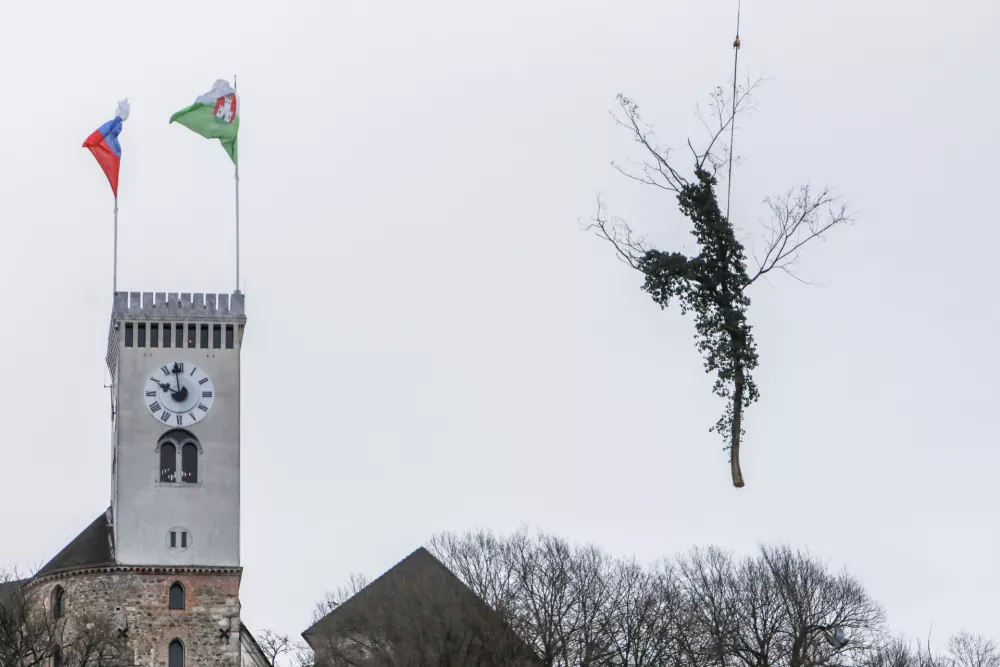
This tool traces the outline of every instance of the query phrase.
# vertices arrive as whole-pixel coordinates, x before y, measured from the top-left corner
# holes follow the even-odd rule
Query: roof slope
[[[62,570],[85,566],[113,564],[112,540],[110,527],[108,521],[108,513],[104,512],[96,519],[41,569],[36,576],[41,576]]]
[[[534,663],[536,659],[532,651],[509,627],[500,614],[491,608],[430,552],[421,547],[307,629],[302,635],[317,654],[317,665],[322,665],[324,653],[351,651],[351,646],[364,645],[369,656],[381,651],[411,665],[455,663],[442,654],[464,658],[456,664],[507,665]],[[352,639],[347,646],[342,641],[346,636]]]
[[[273,667],[273,663],[269,659],[264,653],[259,644],[255,638],[243,622],[241,620],[240,625],[240,637],[244,653],[248,654],[253,664],[260,666]],[[243,664],[247,664],[244,659]]]

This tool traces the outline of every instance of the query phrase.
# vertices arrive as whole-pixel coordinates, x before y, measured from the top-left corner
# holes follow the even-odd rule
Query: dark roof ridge
[[[35,576],[40,577],[60,571],[85,566],[101,565],[114,563],[113,547],[113,538],[109,518],[110,508],[98,517],[54,557],[40,569]]]
[[[401,565],[405,562],[415,557],[422,552],[453,576],[455,575],[429,551],[423,545],[416,549],[395,563],[379,576],[369,582],[362,588],[353,594],[351,597],[344,600],[335,608],[316,621],[311,626],[301,633],[303,637],[315,630],[317,626],[327,619],[331,615],[337,613],[345,604],[359,595],[364,591],[387,577]]]

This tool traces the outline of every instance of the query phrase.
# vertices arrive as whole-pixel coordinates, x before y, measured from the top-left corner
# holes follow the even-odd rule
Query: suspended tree
[[[611,116],[641,147],[643,157],[626,165],[611,163],[621,174],[637,182],[674,195],[682,215],[690,221],[700,252],[694,257],[652,247],[623,220],[610,215],[599,198],[597,213],[587,227],[612,244],[619,258],[645,277],[642,287],[663,310],[676,299],[682,314],[694,314],[696,348],[703,355],[705,371],[715,374],[714,393],[726,401],[725,411],[711,430],[721,435],[730,454],[732,482],[737,488],[745,486],[740,464],[740,446],[744,430],[744,411],[760,397],[752,373],[758,364],[758,355],[747,312],[751,304],[748,289],[766,275],[781,272],[802,281],[794,270],[804,245],[851,221],[845,207],[838,204],[829,189],[816,191],[805,185],[764,201],[770,211],[753,269],[748,269],[745,247],[738,238],[727,209],[723,214],[717,197],[718,173],[728,164],[730,183],[733,163],[732,141],[736,118],[752,108],[757,81],[734,87],[731,96],[719,88],[713,94],[708,119],[699,108],[696,115],[709,132],[704,149],[697,149],[691,140],[686,141],[690,154],[682,160],[656,141],[652,128],[641,120],[638,104],[622,94],[617,97],[618,108]],[[686,160],[690,171],[681,167]]]

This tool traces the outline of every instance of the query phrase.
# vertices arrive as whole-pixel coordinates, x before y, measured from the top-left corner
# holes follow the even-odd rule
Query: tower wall
[[[108,361],[113,380],[115,458],[112,497],[115,562],[129,565],[187,565],[239,567],[240,559],[240,351],[245,320],[243,295],[140,293],[116,294],[109,338]],[[161,483],[157,445],[164,434],[179,427],[173,422],[164,423],[150,415],[144,390],[147,382],[162,365],[182,361],[188,369],[196,366],[209,375],[214,385],[214,404],[204,420],[181,427],[195,436],[200,444],[197,483]],[[170,549],[168,535],[175,529],[187,532],[191,543],[184,550]],[[162,326],[171,325],[170,347],[163,347]],[[188,325],[195,326],[195,348],[187,345]],[[177,347],[174,333],[179,325],[185,333],[182,347]],[[160,333],[156,348],[151,345],[151,327],[155,323]],[[219,325],[223,343],[217,346],[213,329]],[[201,338],[201,326],[209,326],[208,345]],[[232,330],[232,348],[226,347],[226,327]],[[141,326],[145,340],[138,340]]]
[[[185,667],[237,667],[240,663],[240,607],[239,596],[240,573],[237,569],[196,572],[191,570],[104,568],[69,573],[35,582],[29,592],[31,602],[44,606],[50,614],[52,593],[56,585],[65,589],[64,607],[69,629],[72,633],[74,618],[110,618],[113,628],[127,627],[128,644],[134,654],[132,664],[148,667],[168,667],[168,646],[176,638],[185,646]],[[169,588],[178,580],[185,588],[185,610],[169,610]],[[227,637],[220,630],[220,623],[230,630]]]

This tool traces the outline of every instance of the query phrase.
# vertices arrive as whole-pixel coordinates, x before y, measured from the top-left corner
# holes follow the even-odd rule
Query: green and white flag
[[[194,104],[173,114],[170,119],[170,123],[177,122],[204,137],[219,139],[223,147],[234,163],[238,164],[237,138],[239,127],[239,118],[236,92],[226,80],[217,80],[210,91],[198,97]]]

